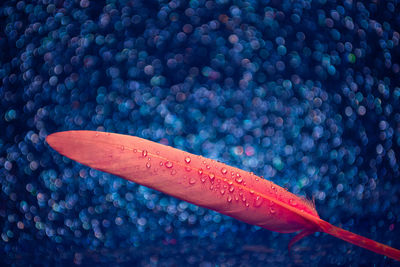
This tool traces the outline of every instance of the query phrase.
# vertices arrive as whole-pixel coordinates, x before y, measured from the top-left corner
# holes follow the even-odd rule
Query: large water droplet
[[[142,152],[142,156],[145,157],[147,156],[147,150],[143,150]]]
[[[150,162],[147,162],[146,165],[147,168],[150,168],[151,166]]]
[[[237,183],[241,183],[243,180],[239,173],[238,172],[235,179]]]
[[[225,175],[227,172],[227,170],[224,166],[221,170],[221,173]]]
[[[191,161],[191,158],[187,156],[186,158],[185,156],[185,161],[188,165]]]
[[[168,168],[172,168],[173,167],[173,163],[171,161],[167,161],[165,164],[166,167]]]
[[[263,198],[261,196],[257,196],[254,200],[254,203],[253,203],[255,207],[259,207],[261,206],[263,202]]]
[[[196,183],[196,179],[192,177],[189,179],[189,184],[193,185],[194,184]]]
[[[230,203],[232,202],[232,197],[229,195],[227,198],[227,202]]]
[[[214,173],[210,173],[209,176],[210,181],[213,182],[215,178],[215,177]]]

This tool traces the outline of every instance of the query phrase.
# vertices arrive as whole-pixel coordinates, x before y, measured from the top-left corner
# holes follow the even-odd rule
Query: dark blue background
[[[146,188],[88,168],[60,156],[45,143],[46,135],[57,131],[79,129],[106,131],[135,135],[218,160],[261,175],[297,194],[314,198],[320,217],[336,225],[400,249],[400,177],[399,173],[400,119],[400,48],[400,10],[398,1],[345,1],[339,4],[334,1],[202,1],[79,1],[4,1],[0,6],[0,243],[0,261],[6,264],[27,265],[83,264],[168,266],[173,265],[227,266],[306,265],[393,265],[397,262],[323,234],[317,234],[300,241],[289,256],[287,245],[293,234],[276,234],[186,203]]]

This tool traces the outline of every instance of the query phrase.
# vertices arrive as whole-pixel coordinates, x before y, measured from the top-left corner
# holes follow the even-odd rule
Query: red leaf
[[[289,247],[302,238],[317,231],[321,231],[332,235],[351,243],[400,261],[400,251],[390,247],[334,226],[319,218],[313,203],[291,193],[271,182],[250,173],[222,163],[137,137],[118,134],[90,131],[68,131],[51,134],[46,139],[49,145],[63,155],[95,169],[110,173],[200,206],[217,211],[247,223],[259,226],[276,232],[287,233],[302,231],[290,242]]]

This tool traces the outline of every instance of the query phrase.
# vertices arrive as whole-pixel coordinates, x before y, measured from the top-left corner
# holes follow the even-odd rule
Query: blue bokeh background
[[[288,254],[287,245],[293,234],[277,234],[198,207],[113,176],[90,169],[61,156],[45,143],[46,135],[57,131],[81,129],[113,132],[138,136],[220,161],[261,175],[294,193],[314,199],[320,216],[333,224],[400,249],[400,175],[399,171],[400,121],[400,3],[396,1],[314,1],[224,0],[122,1],[56,0],[26,1],[3,1],[0,6],[0,261],[4,264],[64,265],[79,264],[166,266],[225,266],[350,265],[389,266],[397,262],[324,234],[316,234],[301,241]]]

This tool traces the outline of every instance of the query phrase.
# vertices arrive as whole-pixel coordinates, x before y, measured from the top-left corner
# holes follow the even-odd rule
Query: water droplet
[[[97,138],[99,135],[99,133],[97,131],[95,135]]]
[[[122,150],[122,152],[125,148],[122,144],[120,148]]]
[[[234,192],[235,189],[234,186],[230,186],[229,191],[229,192],[233,193],[231,192]]]
[[[133,149],[133,153],[137,153],[137,149]]]
[[[145,157],[147,156],[147,150],[143,150],[142,152],[142,156]]]
[[[201,182],[205,183],[206,181],[206,176],[203,176],[200,178]]]
[[[201,162],[204,164],[206,164],[206,161],[204,160]]]
[[[227,198],[227,202],[230,203],[232,202],[232,197],[229,195]]]
[[[262,204],[264,199],[260,196],[257,196],[254,200],[254,207],[260,207]]]
[[[210,181],[213,182],[215,178],[215,177],[214,173],[210,173],[209,176]]]
[[[210,169],[210,166],[208,165],[205,166],[207,167],[205,168]]]
[[[163,162],[161,160],[159,164],[161,166],[163,166]]]
[[[221,189],[220,191],[221,195],[224,195],[225,193],[225,189]]]
[[[239,199],[239,198],[236,194],[235,199],[237,202]]]
[[[221,173],[225,175],[227,172],[227,170],[224,166],[221,170]]]
[[[150,162],[147,162],[146,165],[147,168],[150,168],[151,166]]]
[[[276,189],[274,185],[271,185],[271,189],[273,190],[277,190]]]
[[[186,158],[185,156],[185,161],[188,165],[191,161],[191,158],[187,156]]]
[[[160,155],[160,151],[156,151],[156,154],[159,155]]]
[[[247,201],[245,205],[247,206],[245,207],[249,207],[249,203]]]
[[[198,170],[198,174],[201,175],[203,174],[203,170],[201,168]]]
[[[243,203],[244,202],[246,202],[246,197],[244,195],[242,198]]]
[[[176,174],[176,170],[174,169],[171,170],[171,175],[175,175]]]
[[[189,172],[191,171],[191,168],[188,166],[186,166],[185,169],[188,173]]]
[[[259,178],[257,177],[255,177],[255,181],[259,181]]]
[[[233,181],[230,180],[229,182],[228,180],[228,184],[231,185],[233,184]]]
[[[212,185],[210,185],[210,190],[213,190],[214,188],[214,186]]]
[[[172,168],[173,167],[173,163],[169,161],[168,160],[165,164],[166,167],[168,168]]]
[[[270,213],[273,214],[276,212],[275,209],[271,207],[270,209]]]
[[[239,173],[237,174],[235,179],[237,183],[241,183],[243,180]]]
[[[189,184],[193,185],[194,184],[196,183],[196,179],[192,177],[189,179]]]
[[[254,194],[254,190],[251,189],[250,192],[250,194]]]
[[[296,206],[297,204],[297,202],[295,200],[291,199],[290,198],[289,202],[292,206]]]

